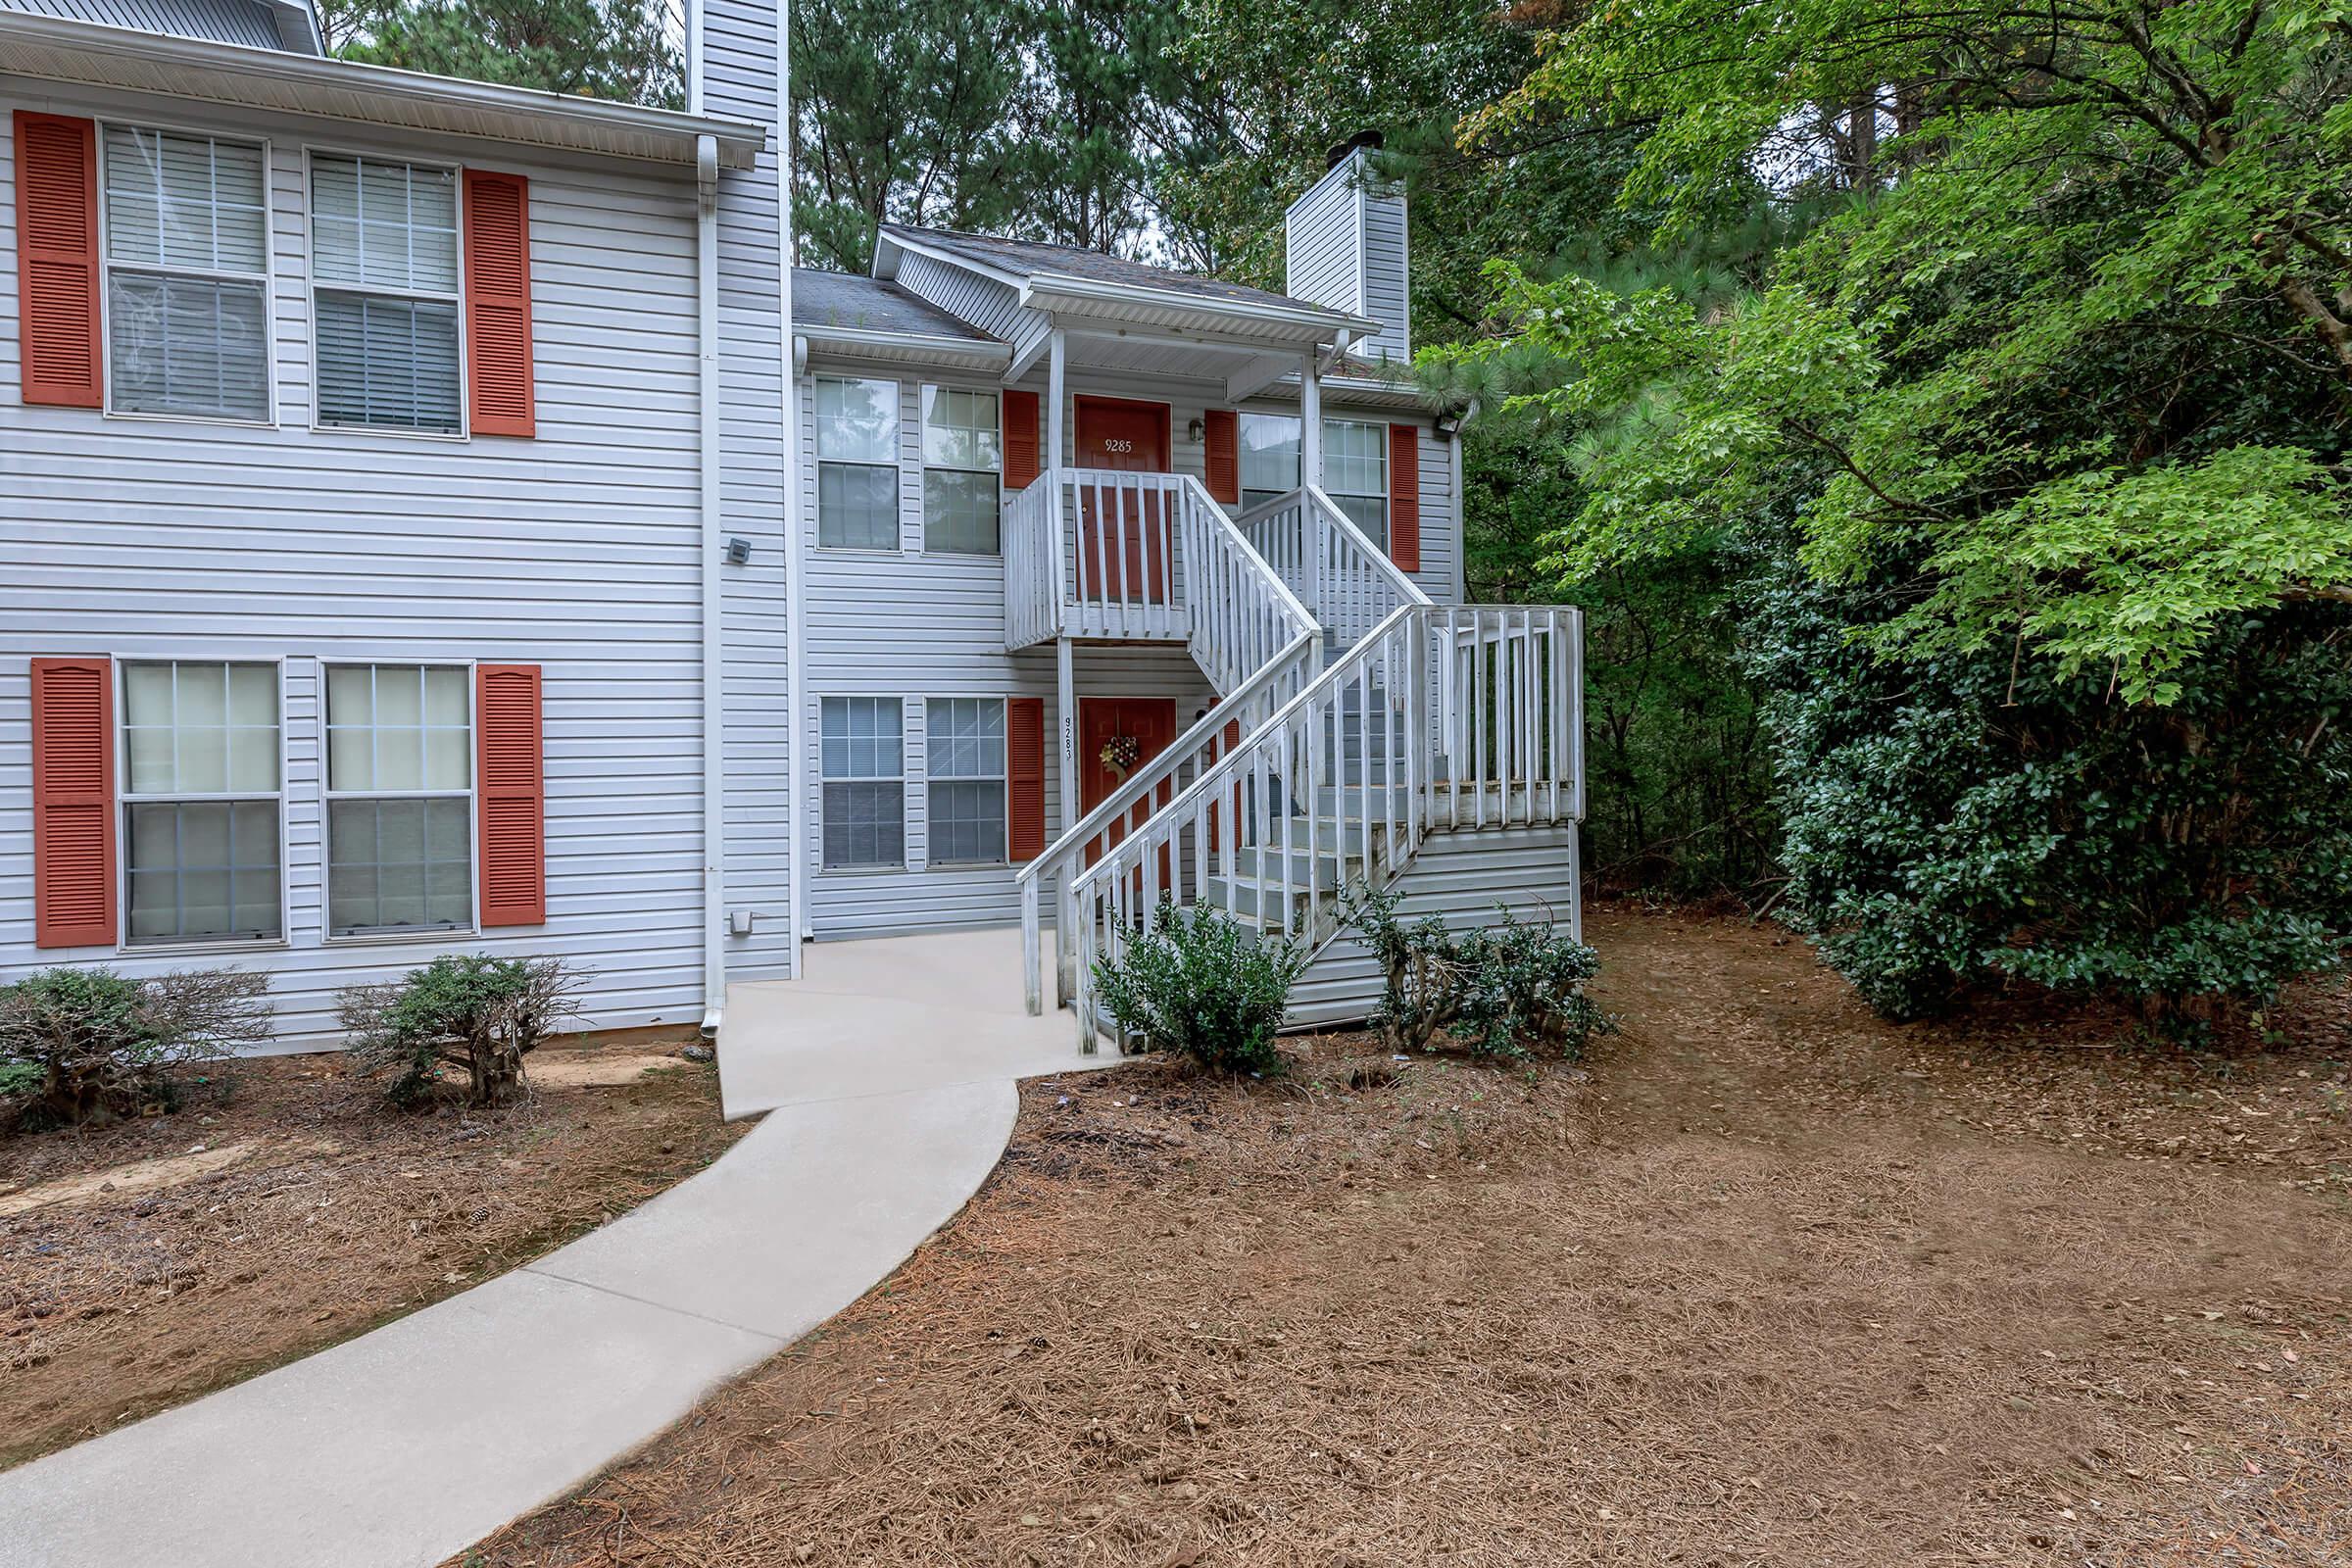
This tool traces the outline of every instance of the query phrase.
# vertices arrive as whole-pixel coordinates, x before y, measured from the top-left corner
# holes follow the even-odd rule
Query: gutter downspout
[[[789,884],[789,978],[799,980],[803,969],[803,944],[809,936],[807,893],[808,855],[803,827],[808,780],[804,775],[808,731],[806,699],[804,600],[807,564],[802,514],[799,382],[807,365],[808,343],[793,331],[793,270],[797,242],[793,209],[790,0],[777,0],[775,24],[776,78],[775,122],[779,237],[779,326],[782,354],[784,442],[782,466],[785,535],[783,556],[787,577],[787,713],[786,771],[789,785],[785,815]]]
[[[718,164],[716,138],[706,134],[697,137],[697,221],[699,377],[698,398],[701,549],[702,724],[705,1011],[700,1031],[708,1041],[717,1039],[725,999],[724,738],[722,611],[723,522],[721,485],[717,275]],[[700,101],[700,52],[697,48],[695,100]],[[699,43],[701,7],[696,5],[694,23]]]

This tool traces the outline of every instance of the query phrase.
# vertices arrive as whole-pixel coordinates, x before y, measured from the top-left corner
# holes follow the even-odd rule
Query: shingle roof
[[[883,233],[1003,270],[1024,275],[1049,273],[1104,283],[1184,293],[1211,301],[1314,311],[1329,309],[1309,302],[1201,274],[1156,267],[1076,247],[885,223]]]
[[[982,344],[999,341],[898,284],[861,275],[795,268],[793,274],[793,318],[796,328],[836,327],[964,339]]]

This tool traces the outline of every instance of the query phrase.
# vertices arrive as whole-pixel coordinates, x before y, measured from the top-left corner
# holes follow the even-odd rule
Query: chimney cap
[[[1330,148],[1327,154],[1327,171],[1337,168],[1360,148],[1369,151],[1380,151],[1385,145],[1384,133],[1376,129],[1365,129],[1357,132],[1347,140]]]

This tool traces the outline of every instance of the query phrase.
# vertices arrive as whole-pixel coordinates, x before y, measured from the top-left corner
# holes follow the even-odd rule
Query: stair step
[[[1264,848],[1243,846],[1235,851],[1232,860],[1233,875],[1250,882],[1262,877],[1279,882],[1287,866],[1290,883],[1295,890],[1304,890],[1311,873],[1317,887],[1327,891],[1340,887],[1344,868],[1343,858],[1326,848],[1319,853],[1308,853],[1303,847],[1303,828],[1298,829],[1293,843],[1298,846],[1286,856],[1281,851],[1279,837]],[[1347,869],[1352,869],[1356,856],[1346,856]]]
[[[1231,883],[1231,904],[1228,903],[1228,878],[1213,875],[1206,880],[1202,895],[1196,904],[1258,924],[1266,915],[1280,908],[1283,899],[1280,884],[1262,885],[1249,879]],[[1294,881],[1290,896],[1294,929],[1303,921],[1308,901],[1306,889]],[[1327,884],[1321,888],[1317,904],[1328,908],[1336,896],[1334,888]]]

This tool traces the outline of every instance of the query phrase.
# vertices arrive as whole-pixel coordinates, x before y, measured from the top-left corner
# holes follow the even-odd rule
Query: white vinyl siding
[[[1002,453],[1001,411],[999,394],[925,384],[922,389],[924,483],[923,502],[923,548],[933,553],[998,556],[1001,552],[1001,494]]]
[[[898,382],[881,379],[819,377],[813,385],[813,399],[818,466],[818,544],[827,548],[900,549],[898,446],[899,440]]]
[[[461,270],[457,217],[458,172],[453,168],[314,153],[311,163],[313,305],[317,353],[318,421],[321,426],[357,426],[453,434],[464,430]]]
[[[925,739],[928,784],[929,864],[1003,864],[1007,862],[1005,710],[1004,701],[993,699],[930,699],[926,708]]]
[[[102,225],[104,230],[107,394],[112,412],[266,422],[270,415],[269,312],[269,224],[265,194],[266,147],[253,143],[108,123],[102,135]]]
[[[898,698],[839,697],[823,699],[821,739],[823,862],[826,868],[895,866],[905,864],[904,704]]]
[[[138,661],[122,670],[123,855],[125,936],[130,946],[279,940],[284,936],[282,858],[282,743],[278,669],[273,663]]]
[[[1300,421],[1298,417],[1247,412],[1239,419],[1239,453],[1243,507],[1247,510],[1263,505],[1298,488],[1300,454]]]
[[[328,665],[326,670],[326,801],[327,932],[331,936],[470,929],[472,922],[473,760],[469,670],[460,665]]]
[[[122,663],[178,659],[275,662],[283,669],[285,943],[237,947],[235,961],[270,974],[277,1050],[337,1047],[336,990],[355,981],[392,979],[443,953],[564,956],[586,976],[585,1021],[601,1029],[698,1022],[705,1004],[700,490],[695,187],[692,169],[506,144],[495,165],[530,179],[537,438],[517,444],[315,427],[308,196],[317,120],[175,103],[172,123],[269,143],[276,416],[271,425],[126,417],[0,400],[0,451],[7,452],[0,569],[13,613],[0,616],[0,970],[101,962],[141,977],[206,960],[167,947],[35,948],[27,661],[38,656],[110,652]],[[326,665],[465,663],[539,664],[543,668],[547,924],[334,940],[328,933],[325,801]],[[727,568],[729,907],[760,911],[757,935],[729,940],[728,956],[789,957],[789,867],[783,463],[760,452],[781,442],[778,271],[771,248],[762,278],[732,270],[756,253],[756,235],[730,227],[721,262],[726,314],[723,449],[728,533],[754,541],[753,565]],[[455,166],[468,149],[459,139],[347,124],[344,150]],[[139,119],[107,91],[52,83],[0,105],[129,122]],[[0,201],[0,377],[14,377],[10,331],[20,316],[14,202]],[[0,191],[16,183],[13,140],[0,133]],[[812,704],[804,758],[813,796]]]
[[[1323,488],[1374,545],[1386,551],[1388,544],[1386,425],[1367,421],[1328,419],[1323,422]]]

